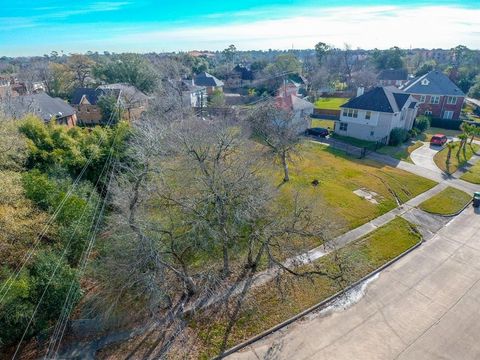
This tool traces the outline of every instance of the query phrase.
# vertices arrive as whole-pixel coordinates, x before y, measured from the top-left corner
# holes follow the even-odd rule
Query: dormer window
[[[421,85],[427,86],[428,84],[429,86],[429,82],[430,83],[428,79],[424,78],[426,79],[424,79],[421,81]]]

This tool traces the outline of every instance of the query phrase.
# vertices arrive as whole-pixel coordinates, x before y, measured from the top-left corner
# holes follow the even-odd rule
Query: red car
[[[436,134],[431,138],[430,143],[431,145],[435,145],[442,146],[447,142],[447,138],[446,135],[442,134]]]

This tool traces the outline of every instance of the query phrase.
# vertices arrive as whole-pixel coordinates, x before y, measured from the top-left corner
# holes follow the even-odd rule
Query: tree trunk
[[[289,180],[289,171],[287,159],[287,154],[284,150],[284,152],[282,152],[281,158],[284,171],[284,177],[283,182],[288,182]]]
[[[448,147],[447,159],[446,160],[447,171],[449,174],[450,170],[450,164],[451,160],[452,148],[450,147]]]

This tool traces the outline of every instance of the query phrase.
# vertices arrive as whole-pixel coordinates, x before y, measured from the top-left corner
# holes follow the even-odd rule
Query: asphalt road
[[[344,309],[321,313],[299,322],[256,343],[239,353],[232,355],[229,359],[354,359],[358,360],[389,359],[480,359],[480,212],[476,212],[470,207],[442,228],[419,248],[405,257],[383,272],[366,286],[365,293],[359,301]]]

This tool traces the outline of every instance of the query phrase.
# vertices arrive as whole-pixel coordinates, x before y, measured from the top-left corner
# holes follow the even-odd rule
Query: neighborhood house
[[[13,97],[2,102],[2,110],[14,119],[19,119],[23,117],[27,114],[34,114],[43,120],[47,123],[54,119],[59,124],[66,125],[70,127],[75,126],[77,122],[77,118],[75,113],[75,109],[62,99],[58,98],[53,98],[42,92],[36,94],[24,95]]]
[[[413,79],[403,86],[402,90],[414,96],[419,101],[419,114],[430,116],[434,118],[445,119],[459,120],[465,97],[465,95],[446,75],[439,71],[433,70],[426,74]]]
[[[194,79],[194,85],[202,87],[205,87],[207,91],[207,94],[210,95],[216,90],[224,91],[223,90],[224,83],[220,80],[214,76],[208,73],[204,72],[202,72],[197,75]]]
[[[103,85],[96,88],[79,88],[74,91],[71,103],[76,109],[79,123],[86,125],[95,125],[107,120],[103,116],[99,101],[103,96],[113,97],[124,111],[124,117],[129,121],[133,121],[139,119],[141,115],[145,110],[148,102],[149,97],[131,85],[123,84],[111,84],[109,85]]]
[[[379,87],[380,86],[393,86],[400,87],[405,84],[408,80],[408,73],[406,69],[385,69],[380,72],[377,77]]]
[[[392,86],[388,87],[377,87],[352,99],[341,106],[341,112],[339,121],[336,121],[334,130],[336,134],[371,141],[388,142],[391,130],[395,128],[411,129],[417,114],[417,100],[412,96]]]

